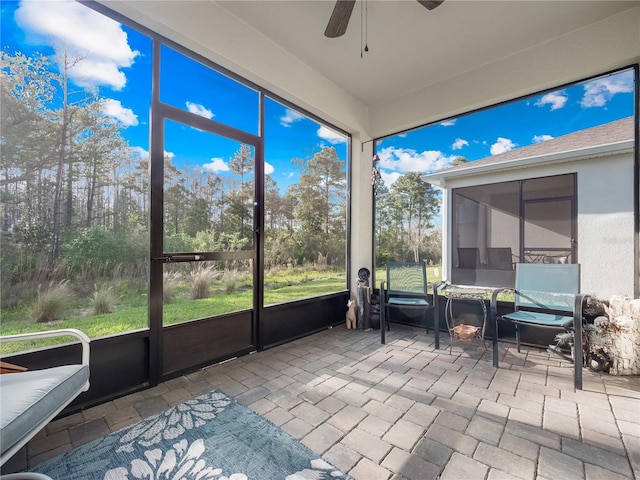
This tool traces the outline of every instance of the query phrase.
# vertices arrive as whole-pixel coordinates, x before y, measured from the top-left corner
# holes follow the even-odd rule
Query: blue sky
[[[461,156],[474,160],[628,116],[633,114],[633,71],[624,72],[454,119],[381,140],[376,147],[381,163],[382,177],[389,186],[402,174],[411,171],[427,173],[449,166],[454,158]],[[151,90],[151,39],[77,3],[69,0],[16,2],[3,0],[1,4],[2,49],[10,51],[18,50],[28,54],[37,51],[53,58],[56,45],[67,45],[82,55],[82,61],[70,74],[75,87],[97,89],[105,100],[103,112],[122,124],[129,144],[144,157],[148,151],[148,118]],[[164,47],[161,77],[163,101],[257,135],[257,93],[218,73]],[[272,100],[266,102],[265,169],[278,183],[282,191],[298,178],[299,171],[290,161],[294,158],[309,158],[324,145],[334,145],[341,159],[347,159],[346,138]],[[221,176],[229,175],[228,161],[238,148],[238,142],[218,142],[211,135],[175,125],[167,134],[166,152],[177,166],[197,166],[205,172]]]
[[[633,115],[633,70],[625,70],[613,75],[608,75],[566,88],[524,99],[438,123],[433,125],[383,139],[377,143],[376,150],[380,158],[381,174],[388,186],[401,174],[410,171],[418,171],[428,173],[450,166],[453,159],[461,156],[472,161],[616,120]]]

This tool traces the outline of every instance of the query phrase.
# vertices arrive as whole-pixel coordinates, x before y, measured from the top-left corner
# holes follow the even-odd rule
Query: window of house
[[[516,263],[576,263],[576,205],[575,174],[562,175],[453,189],[452,238],[452,281],[456,283],[474,284],[478,283],[491,284],[491,278],[510,277]],[[501,274],[494,272],[511,272]]]

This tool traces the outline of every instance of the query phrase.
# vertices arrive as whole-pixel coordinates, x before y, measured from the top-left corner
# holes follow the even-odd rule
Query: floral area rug
[[[178,405],[162,413],[42,463],[31,470],[57,479],[72,480],[124,480],[139,479],[206,480],[285,479],[289,480],[350,478],[273,423],[218,391],[214,391]]]

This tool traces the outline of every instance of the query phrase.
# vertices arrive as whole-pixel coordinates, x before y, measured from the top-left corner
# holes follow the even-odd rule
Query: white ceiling
[[[414,0],[383,1],[379,0],[357,1],[346,34],[336,39],[325,38],[324,31],[334,5],[333,0],[213,0],[221,7],[266,38],[313,69],[367,106],[375,106],[506,58],[639,5],[640,1],[550,1],[499,0],[495,1],[446,0],[437,9],[429,11]],[[366,32],[369,52],[361,54],[361,38]],[[361,8],[366,10],[368,21],[361,26]]]

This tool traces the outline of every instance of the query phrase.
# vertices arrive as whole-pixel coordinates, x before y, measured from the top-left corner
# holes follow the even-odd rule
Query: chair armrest
[[[583,305],[585,301],[589,304],[591,299],[590,295],[584,294],[576,294],[574,298],[573,319],[573,327],[575,332],[576,338],[576,344],[582,344],[581,338],[582,336]]]
[[[515,289],[511,288],[497,288],[492,291],[490,303],[490,316],[497,317],[497,299],[498,295],[504,292],[515,292]]]
[[[31,340],[41,338],[48,338],[64,336],[72,336],[78,339],[82,345],[82,364],[88,366],[89,364],[90,351],[89,346],[91,340],[86,334],[76,329],[57,329],[59,330],[54,330],[21,334],[18,334],[6,336],[0,336],[0,343],[4,343],[18,341]]]

